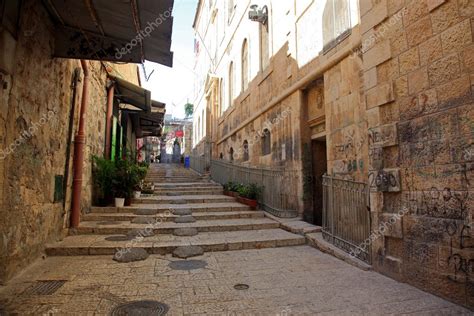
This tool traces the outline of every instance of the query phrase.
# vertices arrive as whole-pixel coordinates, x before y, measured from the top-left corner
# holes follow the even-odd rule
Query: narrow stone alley
[[[15,315],[400,315],[474,315],[474,0],[81,0],[0,0],[0,316]]]
[[[129,315],[153,311],[150,315],[196,315],[203,314],[226,315],[361,314],[469,314],[468,310],[410,286],[390,279],[374,272],[362,270],[306,245],[305,237],[282,229],[280,223],[268,217],[262,212],[236,202],[235,198],[223,195],[222,187],[203,176],[177,165],[152,165],[147,179],[155,184],[155,193],[134,199],[132,206],[120,208],[111,207],[93,208],[72,235],[59,242],[48,245],[46,249],[47,256],[39,260],[0,289],[0,314],[7,313],[22,315]]]

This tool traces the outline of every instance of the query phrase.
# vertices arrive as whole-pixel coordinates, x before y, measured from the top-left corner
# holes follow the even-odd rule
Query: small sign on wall
[[[54,189],[54,203],[59,203],[57,202],[63,201],[64,197],[64,179],[63,175],[57,175],[55,176]]]
[[[373,171],[369,172],[369,183],[371,191],[380,192],[398,192],[401,190],[400,179],[400,171],[398,167],[393,169],[385,169]]]
[[[397,131],[397,124],[388,124],[369,129],[369,144],[371,148],[380,147],[386,147],[393,146],[398,144]]]

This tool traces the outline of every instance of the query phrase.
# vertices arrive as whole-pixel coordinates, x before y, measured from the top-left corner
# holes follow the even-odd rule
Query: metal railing
[[[366,183],[340,179],[325,175],[323,178],[323,219],[322,228],[323,238],[343,250],[368,263],[371,263],[370,252],[370,242],[367,242],[370,234],[370,214],[368,206],[368,186]]]
[[[195,156],[191,155],[190,158],[190,168],[201,174],[201,175],[209,171],[210,165],[209,159],[208,158],[207,160],[205,156]]]
[[[263,187],[263,191],[259,199],[259,203],[261,207],[277,216],[284,217],[293,217],[297,216],[296,206],[295,204],[298,198],[295,192],[295,186],[292,185],[296,178],[292,176],[292,172],[279,169],[269,169],[243,166],[220,160],[211,160],[211,178],[215,181],[221,184],[225,184],[231,182],[246,184],[256,184]]]

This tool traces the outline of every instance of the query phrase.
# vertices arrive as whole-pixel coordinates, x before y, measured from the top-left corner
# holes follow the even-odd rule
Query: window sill
[[[331,41],[323,47],[323,55],[327,54],[329,52],[334,48],[336,47],[347,38],[351,35],[352,31],[352,29],[348,29],[341,34],[335,39]]]

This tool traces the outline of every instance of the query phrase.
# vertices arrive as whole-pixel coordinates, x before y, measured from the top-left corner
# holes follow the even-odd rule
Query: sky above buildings
[[[152,99],[166,103],[167,114],[172,114],[173,117],[184,118],[184,106],[188,100],[192,99],[193,92],[194,76],[193,68],[194,66],[194,35],[192,25],[198,0],[175,0],[173,12],[174,21],[173,25],[172,46],[172,50],[174,53],[173,68],[171,68],[150,62],[145,62],[144,67],[140,66],[141,80],[144,87],[152,92]],[[145,72],[147,77],[149,76],[148,81],[145,77]]]

